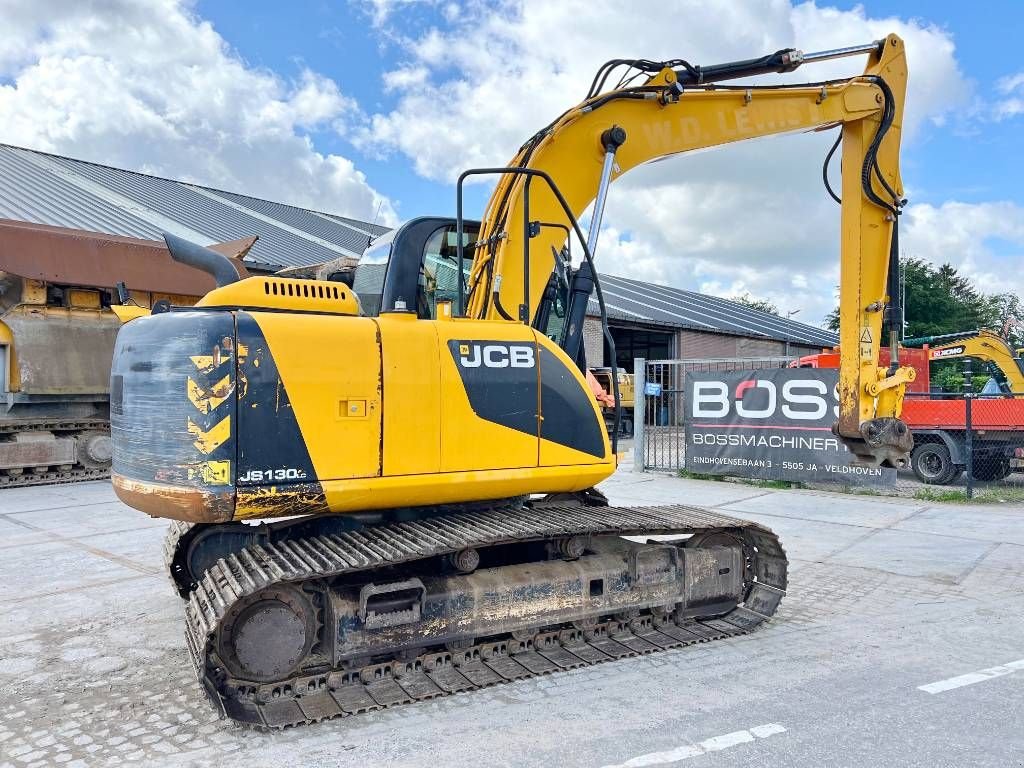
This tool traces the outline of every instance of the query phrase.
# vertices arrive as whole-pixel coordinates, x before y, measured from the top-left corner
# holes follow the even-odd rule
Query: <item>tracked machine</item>
[[[594,486],[616,470],[616,448],[585,380],[581,326],[591,295],[605,308],[592,258],[611,181],[640,163],[683,152],[794,130],[838,128],[842,145],[842,365],[837,433],[865,462],[905,463],[910,436],[898,415],[908,371],[877,365],[882,319],[897,291],[887,290],[901,196],[897,153],[907,70],[903,42],[892,36],[871,45],[807,55],[789,49],[758,59],[700,68],[683,61],[620,60],[603,66],[585,99],[529,139],[507,167],[466,171],[459,180],[456,219],[416,218],[373,243],[347,283],[264,276],[237,281],[216,255],[169,236],[171,254],[206,266],[220,284],[193,308],[174,308],[126,323],[118,336],[111,383],[114,488],[124,502],[150,515],[173,519],[165,553],[171,576],[186,604],[187,646],[202,686],[221,713],[258,727],[285,727],[750,632],[776,612],[787,586],[787,557],[777,537],[764,526],[685,504],[633,508],[610,505]],[[728,85],[729,80],[794,69],[802,63],[858,54],[870,59],[862,76],[803,85]],[[497,185],[480,223],[463,220],[462,189],[466,178],[496,175]],[[615,71],[643,75],[644,85],[605,88]],[[570,264],[564,248],[571,233],[582,247],[583,260]],[[576,219],[594,202],[587,237]]]

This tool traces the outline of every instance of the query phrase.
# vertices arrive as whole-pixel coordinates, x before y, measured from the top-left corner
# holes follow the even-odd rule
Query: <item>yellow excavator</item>
[[[338,717],[628,656],[750,632],[775,612],[786,590],[787,557],[777,537],[766,527],[693,506],[615,507],[594,486],[616,470],[617,454],[586,380],[581,331],[588,301],[595,294],[615,361],[594,256],[609,185],[635,165],[680,153],[791,131],[837,128],[842,149],[841,339],[840,414],[834,430],[865,462],[903,464],[913,442],[899,415],[909,369],[878,367],[884,314],[898,316],[890,275],[896,254],[895,226],[903,201],[897,160],[907,71],[904,44],[893,35],[871,44],[808,55],[792,49],[745,61],[700,67],[685,61],[613,60],[600,68],[585,99],[532,136],[506,167],[469,170],[458,179],[457,218],[417,218],[374,242],[346,283],[269,276],[243,279],[218,255],[168,234],[170,253],[213,274],[219,285],[194,307],[174,307],[125,323],[117,339],[111,382],[113,485],[125,504],[174,522],[165,547],[169,571],[186,604],[186,639],[200,682],[222,714],[257,727],[280,727]],[[799,85],[729,84],[732,80],[794,70],[803,63],[866,54],[863,75]],[[466,178],[496,175],[496,187],[480,223],[463,219],[462,190]],[[583,247],[578,265],[566,258],[569,239]],[[593,203],[586,235],[578,218]]]
[[[1005,339],[996,332],[985,329],[903,339],[901,343],[906,347],[920,347],[926,344],[931,345],[928,351],[928,358],[931,362],[967,358],[979,360],[998,373],[997,379],[1001,389],[1013,394],[1024,394],[1024,362],[1021,358],[1019,350],[1013,350]]]

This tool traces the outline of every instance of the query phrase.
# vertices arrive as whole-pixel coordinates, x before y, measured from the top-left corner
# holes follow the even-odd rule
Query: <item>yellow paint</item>
[[[519,323],[463,320],[432,322],[438,336],[437,348],[440,366],[440,410],[441,430],[440,468],[442,472],[533,467],[538,466],[539,440],[537,433],[531,435],[479,418],[472,409],[456,363],[448,345],[448,340],[467,341],[486,340],[535,344],[535,334],[532,329]],[[531,402],[509,403],[509,408],[523,408],[537,415],[539,392]],[[459,345],[460,354],[468,353],[469,346]]]
[[[208,389],[201,388],[190,376],[187,380],[187,394],[190,401],[201,413],[206,414],[218,407],[232,395],[231,377],[229,373]]]
[[[82,289],[68,289],[66,294],[68,306],[90,309],[101,309],[101,296],[99,291]]]
[[[265,277],[251,277],[213,290],[197,302],[197,306],[210,307],[254,307],[353,315],[360,313],[356,295],[348,286],[335,282],[269,276]]]
[[[189,358],[200,373],[207,374],[212,373],[215,367],[219,364],[219,360],[215,360],[214,355],[196,355]]]
[[[371,477],[381,474],[381,403],[380,380],[381,364],[376,322],[372,319],[336,315],[251,312],[265,337],[282,379],[317,475],[321,479]],[[338,408],[341,400],[365,400],[367,417],[338,419]]]
[[[36,280],[28,279],[24,279],[22,286],[22,304],[46,305],[47,299],[46,283]]]
[[[122,323],[126,323],[136,318],[151,315],[151,310],[145,307],[133,305],[112,305],[110,308]]]
[[[196,438],[193,444],[200,453],[208,455],[225,442],[231,435],[231,418],[229,414],[208,430],[204,430],[189,418],[187,422],[187,430]]]
[[[439,472],[440,465],[442,393],[440,383],[438,338],[434,322],[416,319],[411,315],[387,313],[378,319],[381,337],[383,382],[385,394],[383,428],[383,471],[385,475],[398,475]]]
[[[390,508],[426,503],[432,504],[453,503],[516,496],[531,493],[573,492],[591,487],[608,476],[603,464],[472,471],[326,481],[322,483],[330,512],[337,513]],[[235,512],[235,519],[253,518],[266,515],[266,507],[251,502],[247,494],[240,492]]]
[[[5,385],[6,391],[12,392],[16,392],[20,391],[20,370],[18,366],[17,356],[15,348],[13,334],[9,327],[0,320],[0,345],[6,347],[7,353],[7,378],[5,382],[0,382]],[[3,375],[4,371],[0,371],[0,375]]]

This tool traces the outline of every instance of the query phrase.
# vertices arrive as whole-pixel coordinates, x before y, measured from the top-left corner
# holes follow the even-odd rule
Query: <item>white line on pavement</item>
[[[641,768],[672,763],[711,752],[720,751],[736,745],[753,742],[757,738],[764,738],[787,731],[782,725],[771,723],[710,738],[695,744],[687,744],[668,751],[649,753],[632,758],[621,764],[604,766],[604,768]]]
[[[1010,674],[1017,671],[1024,671],[1024,658],[999,666],[989,668],[924,685],[917,688],[930,694],[935,694]]]

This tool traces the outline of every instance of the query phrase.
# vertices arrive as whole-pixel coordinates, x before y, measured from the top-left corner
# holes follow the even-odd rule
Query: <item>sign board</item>
[[[659,397],[662,393],[662,386],[660,383],[652,382],[645,382],[644,392],[645,396],[652,397]]]
[[[818,482],[829,481],[847,484],[893,485],[896,476],[895,469],[860,465],[830,429],[838,416],[837,370],[804,368],[722,372],[686,372],[684,400],[685,468],[692,472],[777,480]]]

